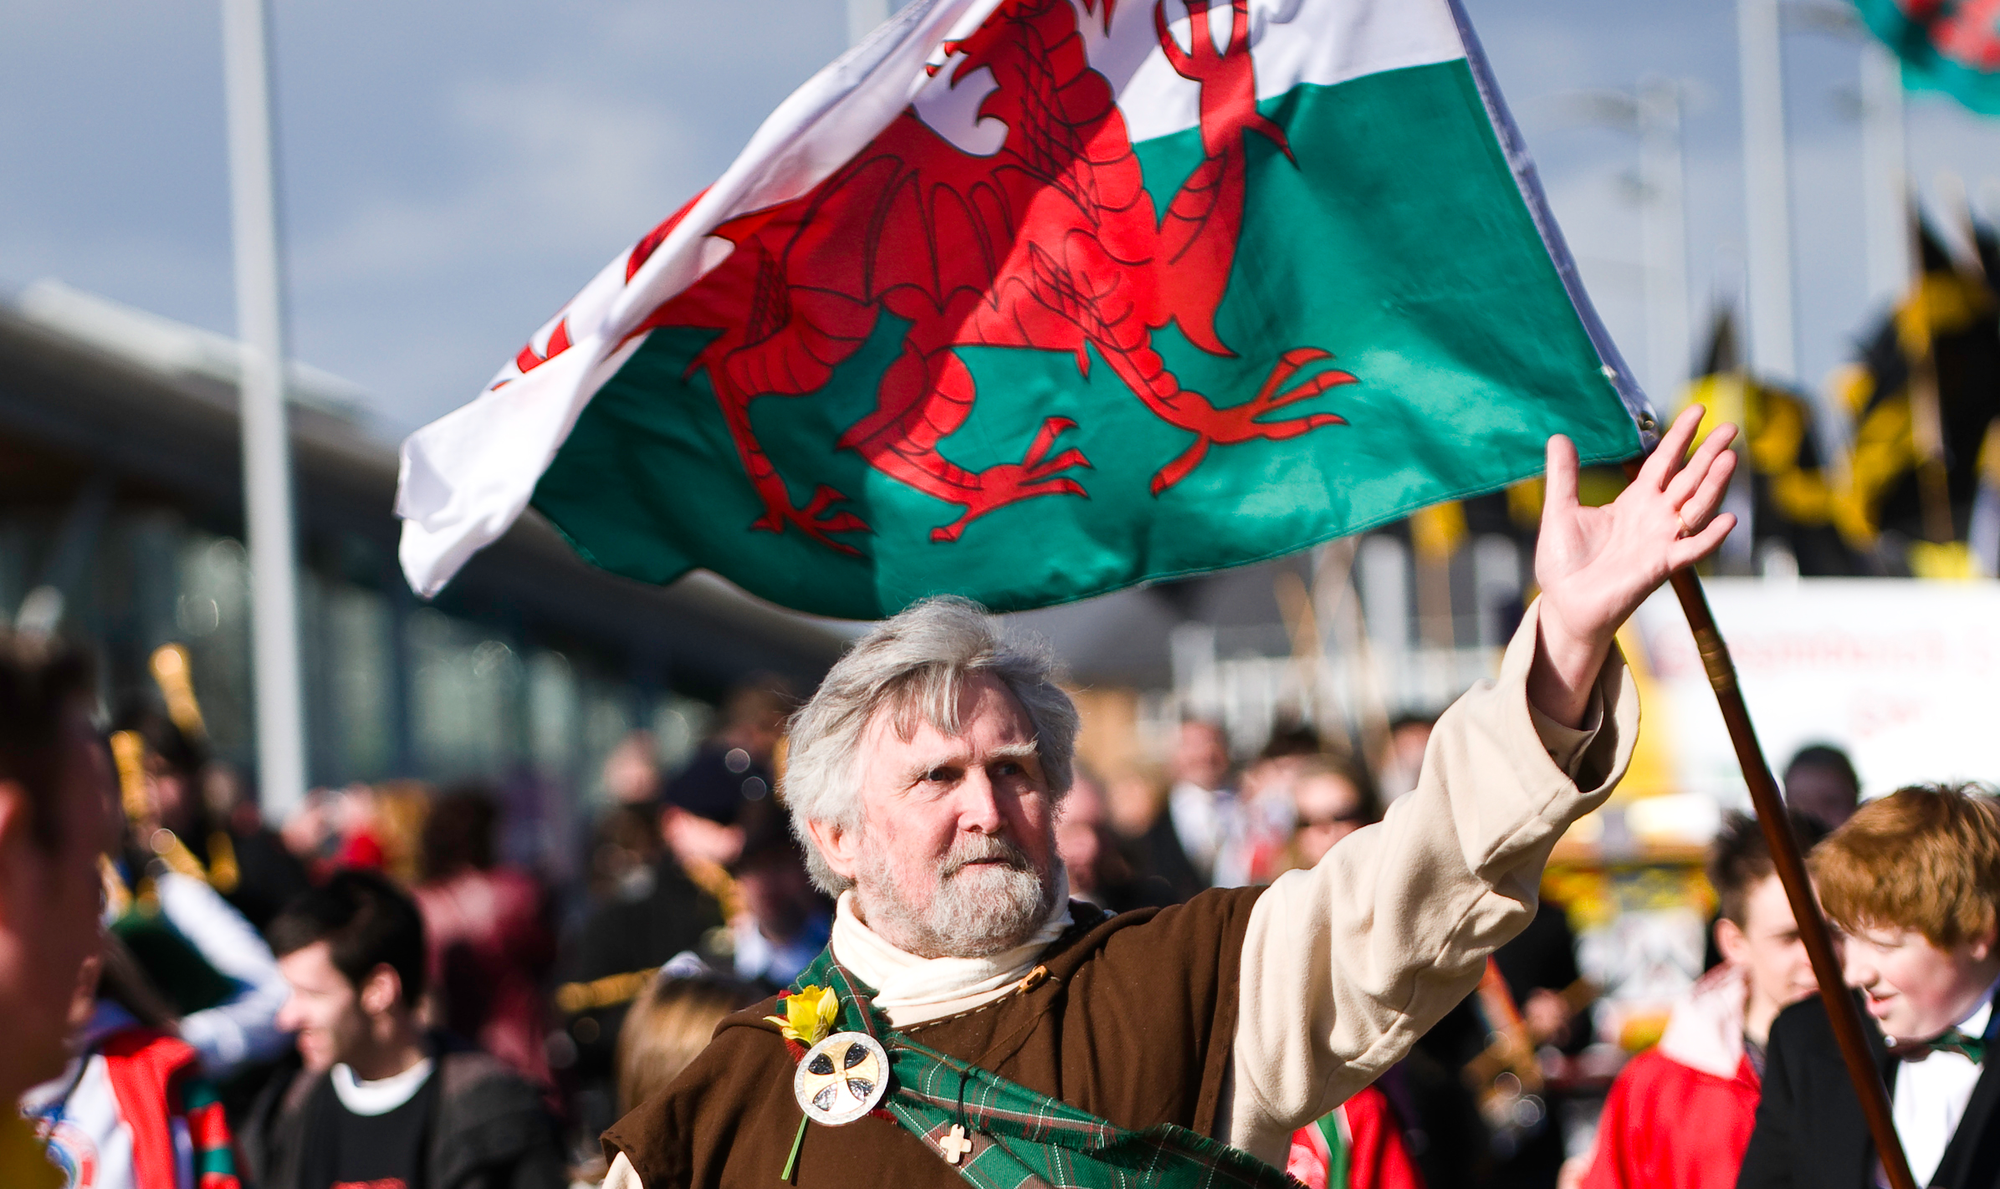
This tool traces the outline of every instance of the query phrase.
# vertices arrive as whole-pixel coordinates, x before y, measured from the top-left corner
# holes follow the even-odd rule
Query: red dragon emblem
[[[1899,0],[1899,5],[1910,20],[1924,26],[1937,52],[1946,60],[1979,72],[1991,72],[2000,68],[2000,0]]]
[[[869,529],[836,489],[822,486],[800,507],[751,429],[750,403],[759,397],[812,395],[865,343],[883,311],[908,323],[900,354],[879,382],[876,407],[845,431],[838,444],[902,483],[962,509],[959,519],[932,530],[933,541],[955,541],[977,517],[1033,496],[1086,494],[1072,473],[1092,466],[1079,449],[1055,449],[1071,419],[1047,417],[1017,463],[966,470],[939,451],[970,414],[977,393],[960,347],[1013,347],[1072,353],[1083,370],[1092,346],[1147,409],[1195,439],[1152,476],[1156,495],[1190,475],[1214,445],[1292,438],[1345,420],[1325,412],[1268,420],[1264,417],[1356,378],[1328,367],[1287,388],[1301,368],[1332,357],[1310,346],[1283,352],[1254,398],[1225,408],[1182,386],[1153,347],[1153,333],[1173,322],[1198,349],[1232,357],[1214,328],[1243,225],[1247,135],[1265,136],[1291,157],[1284,131],[1257,111],[1247,0],[1232,0],[1230,37],[1220,50],[1211,36],[1210,0],[1183,0],[1193,27],[1188,49],[1173,39],[1161,0],[1153,13],[1158,42],[1175,71],[1200,85],[1200,132],[1205,158],[1159,216],[1108,81],[1091,67],[1072,0],[1012,0],[952,51],[955,83],[984,68],[997,84],[977,113],[1005,124],[1005,143],[986,157],[960,149],[907,108],[863,151],[799,199],[734,219],[712,233],[735,245],[727,259],[652,313],[640,328],[691,327],[718,331],[687,369],[707,373],[745,470],[767,510],[754,527],[780,533],[788,524],[836,551],[859,552],[833,535]],[[1107,32],[1115,0],[1080,0],[1088,13],[1101,3]]]

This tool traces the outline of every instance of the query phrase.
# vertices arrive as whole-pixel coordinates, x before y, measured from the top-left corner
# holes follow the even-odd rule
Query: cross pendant
[[[975,1145],[967,1137],[963,1125],[954,1124],[946,1137],[937,1143],[949,1164],[957,1165],[962,1157],[971,1152]]]

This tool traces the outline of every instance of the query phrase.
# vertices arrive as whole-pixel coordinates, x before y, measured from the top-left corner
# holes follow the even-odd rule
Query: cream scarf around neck
[[[874,1005],[886,1013],[893,1027],[902,1027],[976,1008],[1003,995],[1033,969],[1040,954],[1071,925],[1066,874],[1059,864],[1055,866],[1055,906],[1038,930],[1019,946],[981,958],[921,958],[895,947],[861,920],[852,888],[840,894],[831,935],[832,954],[847,970],[876,991]]]

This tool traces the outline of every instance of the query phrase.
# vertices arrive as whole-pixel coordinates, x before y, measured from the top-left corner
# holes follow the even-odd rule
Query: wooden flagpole
[[[1797,921],[1837,1041],[1891,1189],[1917,1189],[1894,1126],[1888,1093],[1866,1043],[1860,1011],[1846,988],[1827,925],[1820,912],[1778,788],[1762,752],[1739,687],[1731,655],[1716,626],[1698,576],[1689,568],[1674,572],[1669,580],[1689,623],[1708,679],[1715,693],[1778,876]]]

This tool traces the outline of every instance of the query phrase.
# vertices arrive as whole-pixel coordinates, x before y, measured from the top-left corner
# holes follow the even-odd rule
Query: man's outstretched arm
[[[1577,504],[1575,449],[1563,438],[1551,440],[1549,478],[1536,570],[1543,591],[1509,647],[1497,681],[1480,683],[1445,712],[1432,736],[1417,789],[1397,801],[1383,822],[1344,839],[1313,870],[1286,874],[1262,896],[1253,911],[1243,957],[1226,1139],[1267,1159],[1282,1159],[1285,1137],[1374,1079],[1474,987],[1487,955],[1523,928],[1535,910],[1541,873],[1554,842],[1573,820],[1602,803],[1622,773],[1638,729],[1636,695],[1612,644],[1617,628],[1671,572],[1717,548],[1734,519],[1715,515],[1733,467],[1727,426],[1687,457],[1700,412],[1691,409],[1678,420],[1638,477],[1611,506],[1592,509]]]

